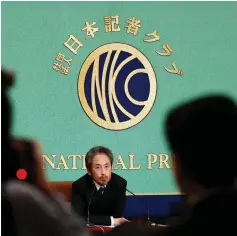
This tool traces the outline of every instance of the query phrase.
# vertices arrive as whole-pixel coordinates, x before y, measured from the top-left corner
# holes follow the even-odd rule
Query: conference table
[[[90,227],[86,227],[86,230],[92,233],[92,234],[98,236],[96,235],[101,235],[112,230],[113,228],[114,230],[114,227],[106,226],[92,226]]]
[[[86,227],[87,230],[91,232],[104,232],[102,233],[110,231],[115,227],[107,226],[94,226],[90,227]]]
[[[86,229],[94,235],[99,236],[97,235],[101,235],[114,229],[116,227],[106,226],[93,226],[89,227],[86,227]],[[160,228],[161,227],[167,227],[167,225],[157,224],[157,225],[153,227],[151,225],[151,228],[156,229]]]

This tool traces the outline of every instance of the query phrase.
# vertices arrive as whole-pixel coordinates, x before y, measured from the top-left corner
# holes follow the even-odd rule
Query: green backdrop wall
[[[2,66],[15,70],[17,83],[11,93],[14,103],[14,134],[18,136],[30,137],[40,141],[42,150],[42,157],[49,181],[64,181],[75,180],[87,172],[83,166],[83,157],[91,146],[104,145],[112,149],[115,156],[114,171],[128,180],[128,188],[135,193],[148,194],[174,194],[178,192],[172,174],[172,157],[164,136],[164,122],[165,116],[171,107],[185,100],[202,95],[212,93],[223,93],[237,99],[237,2],[231,2],[2,2]],[[121,44],[127,44],[134,48],[134,55],[138,57],[145,63],[139,53],[146,58],[150,67],[148,74],[150,78],[150,90],[155,91],[153,98],[148,103],[149,108],[143,118],[139,118],[139,114],[132,118],[131,126],[125,129],[115,130],[103,127],[97,118],[94,122],[86,112],[80,97],[81,91],[78,91],[78,80],[81,69],[89,55],[96,49],[111,43],[121,43],[120,50],[127,49]],[[139,96],[144,92],[142,87],[137,86],[135,81],[133,96]],[[92,31],[83,30],[86,26],[87,21]],[[205,165],[205,161],[200,156],[200,165]],[[74,41],[68,41],[71,35],[75,36]],[[120,121],[114,128],[123,126]],[[60,60],[64,63],[59,69]],[[69,47],[74,42],[74,49]],[[176,69],[171,65],[176,62]],[[97,57],[95,52],[92,59]]]

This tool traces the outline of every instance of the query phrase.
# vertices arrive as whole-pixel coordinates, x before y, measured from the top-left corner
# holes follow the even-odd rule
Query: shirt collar
[[[106,188],[106,185],[102,186],[97,183],[94,181],[93,181],[96,187],[97,191],[102,187]]]

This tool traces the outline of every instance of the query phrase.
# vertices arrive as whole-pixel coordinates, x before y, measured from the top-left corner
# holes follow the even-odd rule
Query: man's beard
[[[108,184],[109,181],[107,180],[105,181],[104,181],[101,183],[100,184],[102,187]]]

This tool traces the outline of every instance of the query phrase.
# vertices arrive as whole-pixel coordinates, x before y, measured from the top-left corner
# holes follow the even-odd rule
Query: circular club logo
[[[157,81],[154,70],[148,60],[139,50],[132,46],[120,43],[111,43],[102,46],[96,49],[88,56],[83,65],[79,74],[78,85],[78,92],[80,101],[85,112],[92,121],[103,128],[111,130],[123,130],[134,126],[143,120],[148,114],[152,108],[155,101],[157,90]]]

